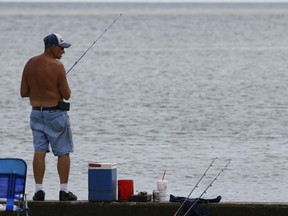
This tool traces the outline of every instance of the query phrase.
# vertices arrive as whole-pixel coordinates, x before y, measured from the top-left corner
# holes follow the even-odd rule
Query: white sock
[[[69,192],[68,188],[68,184],[67,183],[65,184],[60,184],[60,190],[62,191]]]
[[[43,190],[43,185],[41,184],[35,184],[35,192],[37,192],[41,190]]]

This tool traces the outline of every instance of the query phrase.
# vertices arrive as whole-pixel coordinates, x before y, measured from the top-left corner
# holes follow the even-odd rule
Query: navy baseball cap
[[[50,47],[54,45],[57,45],[63,48],[67,48],[71,46],[71,44],[66,42],[65,41],[62,37],[62,36],[56,33],[53,33],[47,36],[43,39],[45,46],[46,47]]]

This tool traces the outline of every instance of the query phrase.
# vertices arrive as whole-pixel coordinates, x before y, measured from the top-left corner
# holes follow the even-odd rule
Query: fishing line
[[[208,171],[213,165],[213,164],[217,158],[218,157],[214,158],[207,168],[204,173],[200,178],[189,194],[186,198],[182,203],[180,207],[178,209],[174,215],[175,216],[177,215],[184,205],[185,203],[194,191],[198,186],[201,181],[206,175],[206,174]]]
[[[217,179],[224,171],[228,166],[230,164],[231,160],[228,160],[227,164],[226,164],[216,176],[207,187],[203,192],[194,202],[186,212],[183,216],[186,216],[195,205],[199,200],[207,191]]]
[[[114,20],[102,33],[90,46],[80,57],[72,66],[66,73],[67,76],[68,74],[76,65],[86,54],[97,42],[108,30],[122,15],[122,13],[115,19]]]

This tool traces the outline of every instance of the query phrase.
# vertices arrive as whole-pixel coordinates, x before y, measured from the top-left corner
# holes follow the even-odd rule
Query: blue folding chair
[[[17,158],[0,158],[0,200],[5,204],[0,204],[0,211],[17,212],[17,216],[18,215],[25,210],[26,216],[30,215],[29,214],[29,210],[26,196],[25,191],[26,178],[27,172],[27,165],[25,161],[21,159]]]

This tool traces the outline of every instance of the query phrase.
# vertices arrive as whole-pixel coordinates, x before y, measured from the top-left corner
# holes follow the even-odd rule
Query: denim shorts
[[[52,151],[55,156],[59,156],[67,154],[73,151],[73,144],[72,135],[69,118],[67,111],[59,110],[32,110],[30,116],[30,126],[32,130],[34,147],[35,152],[43,151],[45,152],[49,150],[49,144],[50,144]]]

